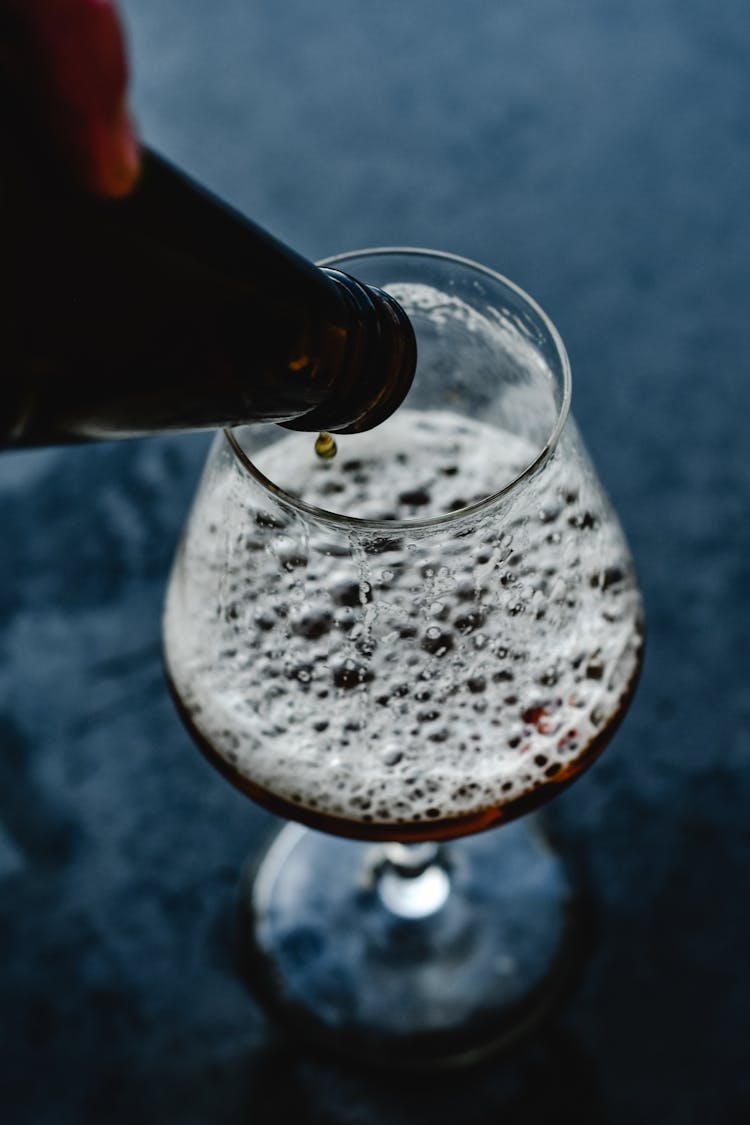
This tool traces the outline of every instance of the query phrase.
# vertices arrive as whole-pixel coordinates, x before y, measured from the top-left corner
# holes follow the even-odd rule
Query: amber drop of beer
[[[314,448],[317,456],[323,460],[330,460],[334,458],[337,452],[337,445],[332,435],[325,431],[321,431],[316,439]]]

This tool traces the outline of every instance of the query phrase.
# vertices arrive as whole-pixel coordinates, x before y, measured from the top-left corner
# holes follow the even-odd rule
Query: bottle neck
[[[284,423],[285,428],[308,431],[323,430],[338,433],[357,433],[371,429],[387,419],[402,403],[411,386],[416,366],[416,341],[411,323],[401,306],[389,295],[376,287],[366,285],[339,270],[324,268],[322,272],[330,278],[346,306],[348,326],[347,343],[340,373],[326,398],[310,412],[297,419]]]

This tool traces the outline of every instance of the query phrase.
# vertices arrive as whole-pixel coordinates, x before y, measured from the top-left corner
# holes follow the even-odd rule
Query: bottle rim
[[[260,471],[244,450],[235,433],[236,428],[224,428],[223,434],[240,467],[277,501],[302,514],[324,524],[364,532],[391,534],[396,530],[411,531],[427,530],[447,526],[468,518],[476,518],[508,499],[541,470],[555,451],[569,414],[572,395],[572,376],[569,358],[561,337],[554,324],[538,303],[526,291],[503,275],[468,258],[446,252],[416,247],[377,247],[342,253],[317,261],[317,266],[338,268],[355,259],[370,257],[402,257],[425,258],[459,265],[477,272],[506,287],[524,302],[539,320],[548,334],[557,355],[562,376],[562,394],[556,418],[547,438],[534,459],[519,473],[501,488],[469,506],[435,516],[400,520],[377,520],[360,518],[318,507],[288,493]]]

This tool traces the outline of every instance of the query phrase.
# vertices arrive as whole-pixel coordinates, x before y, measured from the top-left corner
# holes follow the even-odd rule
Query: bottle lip
[[[332,433],[353,434],[373,429],[386,420],[400,407],[412,386],[417,367],[417,343],[413,327],[405,311],[393,297],[377,287],[364,284],[338,270],[326,269],[328,275],[334,275],[341,284],[358,292],[361,307],[365,305],[370,323],[368,337],[371,341],[369,348],[369,364],[375,368],[378,377],[374,381],[378,388],[375,398],[368,401],[358,416],[346,425],[327,427]],[[384,383],[379,378],[382,358],[389,359],[396,370],[395,376]]]
[[[387,420],[400,406],[411,388],[417,366],[417,347],[415,334],[408,316],[392,296],[337,269],[322,268],[348,311],[350,328],[342,370],[325,399],[303,415],[281,423],[286,429],[311,432],[322,430],[338,434],[353,434],[367,431]]]
[[[264,475],[253,463],[243,449],[233,429],[224,428],[223,435],[240,466],[267,492],[290,508],[328,525],[360,532],[388,535],[396,531],[414,532],[434,530],[468,520],[475,520],[515,495],[522,486],[541,471],[555,451],[569,415],[572,396],[572,377],[569,359],[563,342],[554,324],[535,300],[519,286],[501,274],[464,257],[445,252],[413,247],[381,247],[347,252],[317,262],[318,266],[337,269],[346,262],[367,257],[408,256],[441,260],[472,269],[504,285],[526,303],[543,324],[556,351],[560,364],[563,390],[554,424],[536,456],[523,470],[501,488],[472,505],[436,516],[401,520],[371,520],[319,508],[289,494]]]

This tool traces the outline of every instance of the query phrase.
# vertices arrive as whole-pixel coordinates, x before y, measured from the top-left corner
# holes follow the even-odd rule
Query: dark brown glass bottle
[[[279,422],[296,429],[353,432],[371,428],[395,411],[410,387],[416,360],[414,337],[407,317],[391,297],[336,271],[319,269],[209,194],[157,155],[145,150],[141,179],[131,196],[115,201],[98,200],[66,182],[53,162],[14,128],[0,167],[0,200],[5,286],[0,305],[0,447],[19,447],[215,427],[254,421]]]

